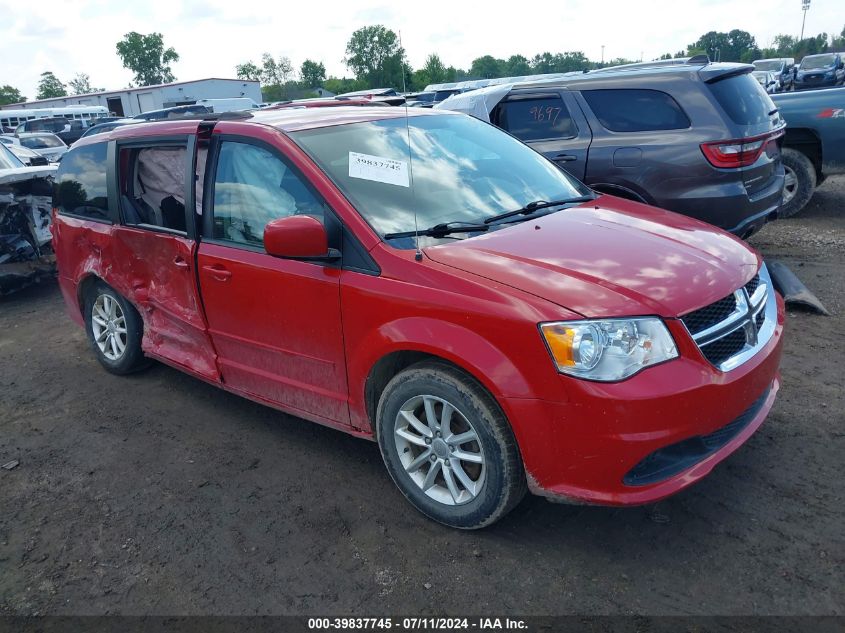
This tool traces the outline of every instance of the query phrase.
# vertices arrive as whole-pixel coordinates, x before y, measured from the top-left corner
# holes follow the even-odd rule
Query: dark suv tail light
[[[710,142],[701,144],[702,153],[714,167],[725,168],[747,167],[755,163],[765,149],[767,144],[774,141],[784,135],[783,129],[775,132],[748,138]]]

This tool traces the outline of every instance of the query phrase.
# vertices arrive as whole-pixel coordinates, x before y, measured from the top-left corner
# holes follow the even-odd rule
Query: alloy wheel
[[[476,498],[483,488],[486,474],[486,463],[479,437],[469,420],[454,404],[433,395],[420,395],[407,400],[400,409],[394,424],[394,442],[402,465],[413,482],[429,497],[443,504],[452,506],[465,504]]]
[[[91,324],[94,341],[105,358],[111,361],[118,361],[125,352],[127,344],[127,332],[125,316],[118,302],[113,296],[104,293],[97,296],[92,307]]]

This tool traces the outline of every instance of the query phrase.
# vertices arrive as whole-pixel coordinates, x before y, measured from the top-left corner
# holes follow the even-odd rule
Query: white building
[[[103,105],[118,116],[132,116],[145,112],[178,105],[192,104],[201,99],[212,99],[246,97],[260,104],[262,100],[260,86],[258,81],[235,79],[208,78],[192,81],[188,81],[87,94],[69,96],[5,105],[2,109],[18,109],[63,107],[76,104],[85,105]]]

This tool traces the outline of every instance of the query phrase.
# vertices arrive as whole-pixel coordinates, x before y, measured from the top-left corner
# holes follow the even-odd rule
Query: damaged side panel
[[[219,381],[215,353],[209,337],[197,290],[194,263],[195,242],[183,237],[118,225],[114,230],[110,245],[114,252],[106,259],[112,263],[110,269],[104,273],[117,290],[132,301],[141,314],[145,328],[142,346],[144,351],[166,359],[190,370],[209,380]]]

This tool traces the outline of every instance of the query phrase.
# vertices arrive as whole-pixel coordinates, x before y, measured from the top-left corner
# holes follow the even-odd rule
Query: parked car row
[[[769,93],[773,93],[789,91],[840,86],[845,83],[845,61],[841,52],[806,55],[797,67],[793,58],[781,58],[754,60],[753,64],[758,72],[769,72],[773,74],[775,83],[770,83],[769,79],[763,84]]]

